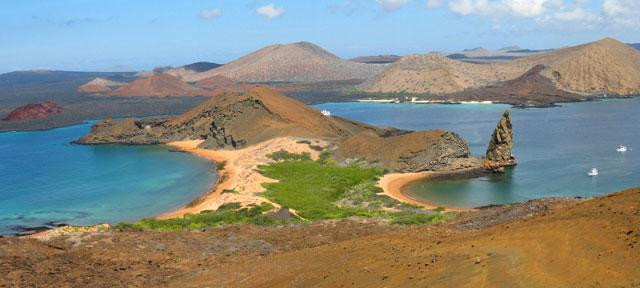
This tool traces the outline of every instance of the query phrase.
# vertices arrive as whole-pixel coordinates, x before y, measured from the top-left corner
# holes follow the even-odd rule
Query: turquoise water
[[[610,99],[605,101],[564,104],[560,107],[537,109],[512,109],[512,118],[514,129],[514,153],[520,164],[503,175],[492,175],[475,179],[420,182],[407,188],[406,192],[413,197],[437,204],[458,207],[473,207],[491,204],[520,202],[536,198],[558,196],[592,196],[605,194],[640,185],[640,105],[640,98],[627,99]],[[329,103],[315,106],[318,109],[327,109],[333,114],[377,125],[415,130],[428,129],[447,129],[458,133],[468,142],[474,154],[479,156],[483,154],[492,132],[506,105],[484,105],[480,104],[438,105],[351,103]],[[600,169],[600,176],[590,178],[585,174],[593,167]],[[628,146],[633,150],[622,154],[615,151],[619,144]]]
[[[89,132],[91,123],[38,132],[16,132],[0,133],[0,235],[18,232],[24,227],[41,226],[48,222],[83,225],[129,221],[152,216],[174,209],[182,207],[195,198],[209,190],[215,182],[214,164],[208,161],[185,153],[170,152],[167,146],[128,146],[116,145],[94,146],[73,145],[68,143]]]

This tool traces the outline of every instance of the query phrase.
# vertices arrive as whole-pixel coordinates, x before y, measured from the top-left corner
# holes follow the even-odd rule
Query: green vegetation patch
[[[382,174],[382,170],[370,168],[362,168],[355,166],[340,166],[333,164],[324,164],[319,161],[303,160],[299,161],[286,161],[260,166],[259,171],[265,176],[279,181],[275,183],[269,183],[264,185],[267,190],[264,195],[270,200],[283,206],[294,209],[304,218],[310,220],[343,218],[353,216],[378,216],[386,213],[382,211],[375,211],[367,209],[352,207],[341,207],[333,203],[345,197],[348,191],[357,185],[365,183],[372,183]]]
[[[163,220],[151,218],[143,219],[134,223],[120,223],[113,228],[120,230],[141,230],[164,231],[193,230],[232,224],[276,225],[284,224],[282,221],[263,213],[271,210],[275,207],[269,203],[239,209],[240,203],[228,203],[221,206],[215,211],[208,210],[195,214],[187,214],[182,218],[167,219]]]
[[[297,160],[311,160],[311,156],[309,152],[305,152],[300,154],[295,153],[291,153],[283,149],[266,155],[267,157],[276,161]]]
[[[281,150],[267,156],[279,162],[258,166],[260,173],[279,182],[263,184],[266,189],[264,196],[276,204],[296,210],[300,216],[307,220],[317,220],[353,217],[376,217],[389,220],[389,223],[396,225],[418,225],[441,222],[454,216],[454,214],[444,213],[440,207],[434,211],[424,211],[419,206],[403,203],[380,193],[383,191],[375,184],[384,171],[378,168],[362,167],[354,164],[346,166],[337,164],[328,151],[323,151],[316,162],[311,159],[309,153],[297,154]],[[121,230],[143,230],[166,231],[197,229],[235,224],[278,225],[301,221],[297,219],[282,220],[273,213],[273,205],[267,203],[257,206],[243,207],[238,203],[226,203],[214,211],[206,211],[196,214],[187,214],[182,218],[161,220],[157,219],[144,219],[131,224],[122,223],[114,227]],[[222,193],[238,193],[234,190],[226,190]]]

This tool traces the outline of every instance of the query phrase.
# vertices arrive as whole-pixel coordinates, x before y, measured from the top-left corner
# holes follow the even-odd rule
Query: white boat
[[[628,147],[621,145],[615,150],[618,152],[626,152],[628,151]]]
[[[587,173],[587,175],[593,177],[593,176],[597,176],[599,173],[598,169],[596,168],[592,168],[590,172]]]

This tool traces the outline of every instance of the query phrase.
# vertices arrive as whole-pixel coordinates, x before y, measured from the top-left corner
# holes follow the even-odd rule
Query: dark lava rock
[[[289,98],[274,90],[262,87],[257,87],[242,93],[229,93],[217,96],[184,114],[174,117],[115,120],[105,120],[94,125],[89,134],[75,142],[82,144],[161,144],[174,141],[200,139],[205,141],[199,147],[210,149],[236,149],[278,137],[297,137],[307,139],[323,139],[339,146],[334,156],[339,160],[347,160],[351,159],[364,160],[392,171],[411,172],[430,170],[453,170],[472,167],[482,168],[482,163],[471,156],[469,147],[457,134],[442,130],[409,132],[395,129],[383,129],[335,116],[324,116],[318,111],[296,100]]]
[[[64,110],[55,103],[51,101],[47,101],[47,102],[35,104],[28,104],[17,108],[10,113],[3,121],[14,121],[31,120],[42,119],[46,118],[50,115],[60,113]]]
[[[494,170],[496,172],[504,172],[504,167],[516,165],[516,160],[512,153],[513,141],[513,134],[509,111],[507,109],[504,113],[492,135],[486,152],[485,161],[485,167],[490,170]]]

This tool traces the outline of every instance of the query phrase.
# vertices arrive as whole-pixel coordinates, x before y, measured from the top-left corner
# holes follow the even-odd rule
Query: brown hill
[[[31,120],[42,119],[46,118],[50,115],[60,113],[64,110],[55,103],[51,101],[47,101],[47,102],[35,104],[28,104],[17,108],[9,113],[7,117],[2,120],[5,121],[14,121]]]
[[[521,76],[514,79],[477,88],[470,88],[463,91],[435,97],[450,101],[489,101],[505,103],[522,106],[545,106],[556,103],[576,101],[586,99],[583,95],[576,94],[559,89],[555,85],[551,80],[541,75],[541,73],[544,69],[544,65],[537,65],[532,68]]]
[[[140,78],[131,83],[124,86],[112,92],[111,95],[124,96],[194,96],[210,96],[212,92],[191,85],[171,75],[162,73],[164,74],[153,74],[152,76],[145,78]]]
[[[363,130],[376,130],[366,125],[349,121],[338,117],[327,117],[310,107],[296,100],[284,96],[272,89],[257,87],[242,93],[227,93],[211,99],[185,114],[176,117],[118,121],[108,120],[94,126],[91,133],[79,141],[83,143],[121,143],[140,144],[161,143],[189,139],[206,139],[204,146],[216,148],[228,147],[239,148],[273,138],[291,136],[338,140],[352,135]]]
[[[226,148],[233,149],[255,144],[274,138],[291,136],[300,138],[325,140],[340,146],[339,151],[341,157],[360,159],[379,164],[386,168],[396,171],[417,171],[468,168],[448,165],[456,159],[471,159],[467,144],[455,134],[443,131],[431,131],[411,132],[392,129],[382,129],[334,116],[326,116],[301,102],[287,97],[274,90],[264,87],[256,87],[241,93],[226,93],[213,98],[187,113],[174,117],[116,120],[105,120],[93,126],[90,133],[77,141],[77,143],[88,144],[122,143],[127,144],[154,144],[185,140],[203,140],[202,147],[215,149]],[[473,162],[479,168],[480,162]],[[378,154],[378,158],[371,157]]]
[[[313,82],[337,80],[368,79],[380,72],[384,67],[376,65],[357,63],[343,60],[316,45],[305,42],[298,43],[271,45],[246,55],[221,67],[193,75],[184,75],[184,79],[188,81],[195,81],[217,75],[222,75],[235,81],[246,82]]]
[[[361,87],[368,92],[422,93],[435,94],[441,94],[461,91],[467,88],[487,85],[494,82],[512,79],[522,74],[520,67],[512,67],[501,63],[479,64],[467,63],[450,59],[443,54],[433,53],[424,55],[411,55],[403,57],[394,63],[386,70],[374,78],[364,83]]]
[[[553,80],[560,89],[582,93],[597,94],[605,93],[623,95],[640,95],[640,52],[614,39],[607,38],[602,40],[578,46],[557,50],[549,53],[533,56],[513,62],[517,65],[530,66],[534,64],[544,64],[547,68],[541,73],[546,77]]]
[[[545,69],[539,73],[552,81],[560,89],[575,93],[598,94],[606,93],[622,95],[633,95],[640,94],[640,52],[610,37],[593,43],[551,51],[508,62],[481,64],[465,63],[447,58],[440,54],[415,55],[404,57],[392,65],[377,77],[363,84],[362,88],[368,92],[398,92],[440,94],[459,92],[466,89],[482,87],[513,79],[520,76],[537,65],[544,65]],[[545,90],[534,93],[538,95],[546,94]]]
[[[115,89],[123,86],[128,84],[126,83],[118,82],[98,77],[86,83],[78,88],[78,92],[89,93],[104,93],[111,92]]]

